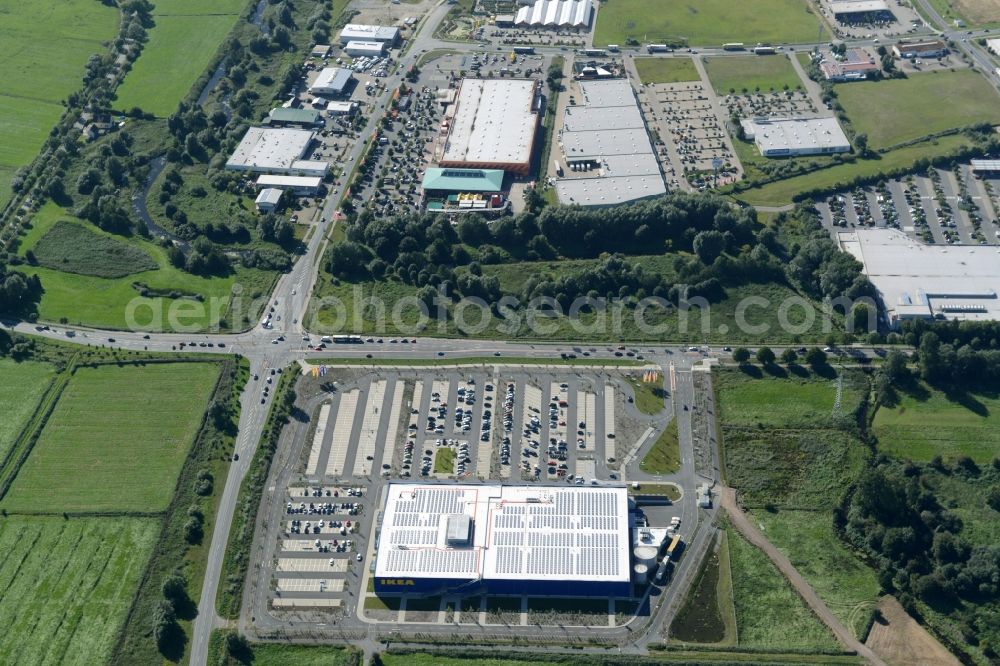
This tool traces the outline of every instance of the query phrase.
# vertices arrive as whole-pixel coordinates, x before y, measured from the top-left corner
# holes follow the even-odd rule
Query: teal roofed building
[[[493,193],[502,191],[505,171],[497,169],[427,168],[422,181],[422,187],[425,193]]]
[[[297,125],[304,126],[314,126],[320,124],[322,120],[320,112],[315,110],[279,107],[273,109],[270,113],[267,121],[270,125],[277,126]]]

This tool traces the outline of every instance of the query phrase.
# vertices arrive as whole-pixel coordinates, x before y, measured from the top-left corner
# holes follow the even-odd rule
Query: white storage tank
[[[638,585],[644,585],[648,583],[649,573],[649,568],[646,564],[638,563],[633,566],[633,573],[632,578],[634,583]]]
[[[633,550],[634,561],[638,564],[646,565],[647,567],[655,565],[658,552],[658,549],[654,546],[638,546]]]

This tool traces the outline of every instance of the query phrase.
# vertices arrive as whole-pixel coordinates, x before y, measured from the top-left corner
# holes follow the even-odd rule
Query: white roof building
[[[479,585],[498,592],[520,590],[554,594],[581,595],[624,589],[630,582],[630,547],[627,493],[624,487],[566,487],[392,483],[386,486],[384,509],[375,565],[375,592],[418,591]]]
[[[926,245],[910,238],[900,231],[892,229],[859,229],[837,233],[839,245],[863,264],[865,274],[876,288],[893,328],[906,319],[922,319],[939,318],[969,320],[1000,320],[1000,249],[996,246],[964,245]]]
[[[308,194],[316,192],[320,187],[322,183],[322,178],[318,176],[295,176],[263,174],[258,177],[256,183],[256,188],[277,188],[288,189],[297,194]]]
[[[528,173],[538,122],[535,101],[538,82],[532,79],[470,79],[463,79],[455,103],[449,110],[450,129],[439,167],[502,169],[522,174]]]
[[[829,4],[835,16],[853,14],[865,14],[889,12],[889,7],[885,0],[835,0]]]
[[[306,154],[315,135],[314,131],[288,128],[267,128],[253,127],[248,129],[240,143],[225,165],[228,170],[257,173],[323,175],[329,167],[328,163],[300,159]]]
[[[347,43],[344,47],[344,51],[347,55],[352,57],[361,56],[379,56],[383,55],[385,48],[385,43],[377,41],[364,41],[354,40]]]
[[[353,24],[346,24],[342,30],[339,38],[341,45],[345,45],[352,41],[374,41],[387,43],[391,46],[396,44],[399,38],[400,32],[398,27],[377,26],[373,25]]]
[[[519,8],[513,23],[520,26],[545,27],[570,27],[585,28],[590,25],[593,13],[592,0],[536,0],[533,4]]]
[[[741,121],[746,138],[754,140],[761,154],[766,157],[840,153],[851,151],[850,143],[835,117],[825,118],[761,118],[745,119]]]
[[[343,94],[353,75],[352,70],[346,68],[334,67],[322,69],[308,91],[315,95],[339,95]]]
[[[283,193],[282,189],[268,188],[261,190],[255,200],[256,208],[262,212],[269,212],[274,210],[280,202]]]

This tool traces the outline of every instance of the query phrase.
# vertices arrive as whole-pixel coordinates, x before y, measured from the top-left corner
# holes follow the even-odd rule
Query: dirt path
[[[736,503],[735,489],[723,487],[721,491],[722,505],[727,512],[735,528],[754,545],[763,551],[787,579],[794,589],[822,622],[830,629],[835,636],[846,648],[855,652],[869,662],[878,666],[888,666],[871,648],[856,639],[850,631],[837,619],[790,562],[788,558],[770,543],[758,529],[747,519],[746,515]]]
[[[888,596],[879,601],[878,608],[882,614],[883,620],[874,623],[868,637],[866,644],[889,663],[894,666],[960,666],[960,661],[955,657],[923,627],[910,616],[906,612],[894,597]]]

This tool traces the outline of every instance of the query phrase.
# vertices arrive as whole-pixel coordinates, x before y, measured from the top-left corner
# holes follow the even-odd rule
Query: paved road
[[[750,522],[737,504],[734,490],[730,488],[723,488],[720,493],[723,506],[732,520],[734,527],[753,544],[762,550],[788,580],[792,586],[816,615],[833,633],[843,645],[877,666],[887,665],[867,646],[856,639],[852,634],[829,609],[791,563],[788,558],[769,542],[754,524]]]

